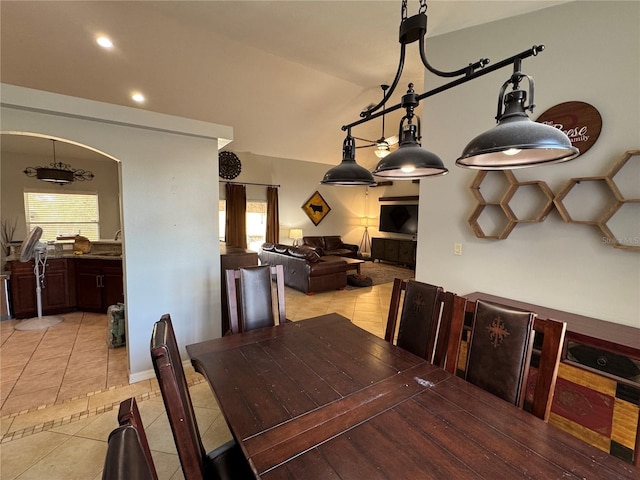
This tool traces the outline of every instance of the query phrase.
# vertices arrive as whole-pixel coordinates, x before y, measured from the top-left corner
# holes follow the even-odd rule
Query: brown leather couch
[[[305,236],[302,240],[302,246],[306,246],[314,248],[317,253],[321,256],[343,256],[353,258],[358,258],[359,246],[354,244],[347,244],[343,242],[340,236]]]
[[[307,294],[329,290],[344,289],[347,284],[347,262],[333,258],[324,260],[314,249],[302,246],[296,247],[288,245],[264,243],[258,255],[261,264],[278,265],[283,265],[285,285]]]

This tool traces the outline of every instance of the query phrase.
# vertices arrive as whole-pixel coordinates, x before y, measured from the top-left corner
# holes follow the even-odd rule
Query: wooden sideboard
[[[372,238],[371,255],[372,260],[383,260],[400,264],[415,268],[417,242],[413,240],[398,239],[392,238]]]
[[[550,318],[567,323],[567,333],[549,422],[598,448],[630,463],[638,462],[640,453],[640,328],[617,324],[597,319],[481,292],[474,292],[465,296],[472,300],[482,299],[534,312],[541,318]]]
[[[224,335],[229,329],[229,321],[226,282],[225,277],[225,271],[228,269],[237,269],[246,266],[258,266],[258,256],[257,252],[233,246],[228,246],[224,243],[220,243],[221,275],[220,279],[221,283],[221,334]]]

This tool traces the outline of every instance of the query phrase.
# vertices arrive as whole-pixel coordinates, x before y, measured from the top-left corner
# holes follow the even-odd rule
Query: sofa
[[[302,240],[302,246],[312,247],[321,256],[341,256],[353,258],[358,258],[359,246],[354,244],[348,244],[343,242],[340,236],[304,236]]]
[[[269,243],[264,243],[261,247],[258,256],[261,264],[276,265],[283,265],[285,285],[307,294],[329,290],[344,289],[347,284],[347,263],[343,260],[332,258],[323,259],[313,248],[303,246],[295,247],[288,245]]]

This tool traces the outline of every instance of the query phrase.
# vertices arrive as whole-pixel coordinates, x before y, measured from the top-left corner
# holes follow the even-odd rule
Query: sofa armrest
[[[351,250],[356,254],[359,252],[359,246],[360,245],[343,243],[343,248],[345,248]]]

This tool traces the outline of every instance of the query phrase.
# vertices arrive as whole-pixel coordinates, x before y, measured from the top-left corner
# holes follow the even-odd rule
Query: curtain
[[[278,187],[267,187],[267,207],[266,230],[265,242],[279,243],[279,217],[278,194]]]
[[[247,249],[246,228],[246,189],[244,185],[237,185],[227,183],[225,188],[226,194],[226,210],[225,237],[227,245],[243,248]]]

